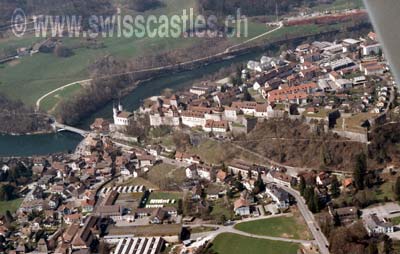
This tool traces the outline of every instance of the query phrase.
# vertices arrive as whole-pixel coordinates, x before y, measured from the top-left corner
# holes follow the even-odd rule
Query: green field
[[[241,254],[245,253],[254,254],[296,254],[299,248],[298,244],[267,240],[261,239],[257,239],[238,235],[229,233],[225,233],[218,235],[212,243],[212,250],[219,254]]]
[[[293,216],[287,217],[286,215],[281,217],[277,217],[266,219],[254,221],[240,223],[235,225],[235,229],[249,233],[259,235],[268,236],[289,238],[306,240],[310,240],[311,238],[310,234],[306,226],[301,219]]]
[[[160,199],[167,200],[167,199],[171,200],[175,200],[174,204],[173,202],[172,204],[170,200],[170,203],[168,204],[163,204],[166,206],[178,208],[178,200],[182,199],[183,195],[183,193],[181,192],[162,192],[156,191],[151,193],[147,201],[146,205],[151,205],[150,201],[153,199]]]
[[[399,225],[400,223],[400,215],[399,217],[395,217],[390,219],[394,226],[395,225]]]
[[[61,58],[57,57],[52,54],[44,54],[40,53],[32,56],[27,56],[13,62],[2,65],[0,69],[0,91],[14,99],[19,99],[29,105],[34,105],[37,99],[44,94],[61,86],[72,82],[88,78],[88,67],[98,58],[106,55],[110,55],[123,58],[132,58],[157,53],[166,52],[175,49],[189,47],[200,41],[200,39],[190,38],[191,39],[173,38],[119,38],[116,36],[109,38],[100,38],[99,40],[104,46],[97,49],[82,47],[74,50],[73,56],[66,58]],[[161,8],[144,13],[144,15],[156,14],[163,14],[167,15],[182,14],[182,10],[196,6],[196,0],[171,0],[165,1],[165,5]],[[21,38],[0,39],[0,48],[17,47],[27,47],[40,40],[32,34]],[[82,43],[81,39],[77,38],[63,38],[64,45],[74,48]],[[55,99],[50,99],[47,108],[54,104]],[[138,14],[133,12],[133,15]]]
[[[23,199],[14,199],[16,200],[6,201],[0,201],[0,215],[4,215],[8,209],[11,213],[17,212],[16,211],[22,203]]]
[[[78,93],[83,87],[78,83],[77,83],[73,85],[65,88],[48,96],[44,99],[41,101],[40,108],[41,109],[45,111],[50,111],[54,110],[55,106],[63,99],[61,98],[66,98]]]

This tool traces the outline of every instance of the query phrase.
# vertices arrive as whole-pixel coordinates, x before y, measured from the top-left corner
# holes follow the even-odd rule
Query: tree
[[[354,180],[355,186],[357,190],[363,190],[364,188],[365,178],[367,167],[366,161],[366,157],[365,153],[362,153],[356,156],[356,162],[354,170]]]
[[[304,196],[305,192],[304,194],[306,187],[306,183],[304,178],[305,177],[301,175],[300,177],[300,181],[299,186],[301,196]]]
[[[333,198],[336,198],[340,196],[340,184],[337,178],[335,176],[332,180],[331,187],[331,194]]]
[[[8,209],[5,214],[5,221],[7,225],[10,225],[14,220],[14,219],[10,211]]]
[[[320,210],[320,203],[318,195],[317,195],[314,190],[313,197],[313,201],[312,199],[314,211],[310,210],[314,213],[318,213]]]
[[[386,235],[384,236],[384,240],[383,253],[386,254],[391,254],[393,249],[393,243],[391,239]]]
[[[370,242],[367,249],[367,254],[377,254],[379,253],[378,250],[377,246],[375,242]]]
[[[16,197],[16,193],[14,192],[16,191],[14,186],[9,184],[4,184],[6,185],[1,185],[0,190],[0,200],[3,201],[8,201],[14,199]]]
[[[341,226],[341,221],[339,216],[337,212],[335,212],[333,218],[334,226],[336,227]]]
[[[237,177],[238,181],[242,181],[243,179],[241,172],[239,170]]]
[[[400,177],[397,177],[394,188],[394,190],[396,197],[397,200],[400,201]]]
[[[255,190],[254,193],[257,194],[261,193],[261,192],[265,191],[266,186],[261,177],[261,175],[259,172],[258,177],[255,183],[254,184],[255,188],[253,189]]]

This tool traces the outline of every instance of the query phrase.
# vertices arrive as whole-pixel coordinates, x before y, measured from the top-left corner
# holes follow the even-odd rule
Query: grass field
[[[241,254],[245,253],[258,254],[296,254],[299,248],[298,244],[275,241],[260,239],[251,238],[234,234],[228,233],[224,233],[219,235],[218,235],[212,243],[212,248],[216,253],[221,254]]]
[[[44,99],[41,101],[40,108],[41,109],[45,111],[52,111],[62,99],[62,98],[66,98],[74,95],[78,93],[83,87],[78,83],[77,83],[73,85],[65,88],[48,96]]]
[[[109,55],[124,58],[131,58],[157,52],[164,52],[179,48],[184,48],[193,45],[199,41],[198,39],[166,38],[119,38],[115,36],[110,38],[102,38],[98,40],[105,46],[97,49],[81,48],[74,50],[74,55],[67,58],[59,58],[51,54],[36,54],[32,56],[27,56],[20,59],[17,64],[4,64],[0,70],[0,91],[14,99],[19,99],[29,105],[33,105],[39,97],[48,92],[68,83],[84,79],[88,77],[87,67],[98,58],[102,56]],[[167,15],[182,14],[182,10],[194,7],[196,8],[196,0],[167,0],[162,8],[157,9],[146,12],[144,15],[156,14],[163,14]],[[0,48],[7,48],[27,47],[40,40],[32,34],[21,38],[12,38],[0,40]],[[63,41],[66,46],[74,47],[82,42],[80,38],[64,38]],[[50,99],[49,105],[54,104],[54,99]],[[131,13],[134,15],[138,13]]]
[[[306,225],[299,219],[293,216],[288,217],[283,215],[282,217],[278,217],[260,220],[240,223],[235,226],[236,229],[252,234],[268,236],[289,238],[307,240],[312,239]]]
[[[395,225],[399,225],[400,223],[400,215],[399,217],[395,217],[390,219],[394,226]]]
[[[4,215],[8,209],[11,213],[17,212],[16,211],[19,207],[23,200],[24,199],[14,199],[16,200],[6,201],[0,201],[0,215]]]

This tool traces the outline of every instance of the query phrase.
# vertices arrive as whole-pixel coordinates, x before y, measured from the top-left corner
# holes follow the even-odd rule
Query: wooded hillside
[[[13,101],[4,96],[5,95],[0,94],[0,133],[13,133],[20,134],[38,132],[46,131],[51,129],[51,127],[46,116],[34,114],[35,113],[33,109],[25,106],[22,102],[18,101]]]

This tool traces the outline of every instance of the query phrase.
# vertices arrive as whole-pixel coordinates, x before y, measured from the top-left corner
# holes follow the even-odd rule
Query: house
[[[248,201],[242,198],[238,198],[234,203],[234,211],[236,215],[245,216],[249,216],[250,214],[250,205]]]
[[[82,212],[84,213],[88,213],[93,212],[94,207],[95,203],[95,202],[94,198],[93,200],[85,199],[87,200],[83,200],[81,203]]]
[[[78,231],[74,237],[71,243],[72,245],[72,249],[76,250],[83,249],[88,249],[90,248],[93,241],[95,240],[96,236],[97,227],[96,226],[98,219],[99,218],[92,216],[88,216],[90,217],[87,217],[83,226]]]
[[[321,186],[326,186],[330,185],[331,181],[330,174],[329,174],[326,172],[321,172],[317,175],[316,179],[316,183]]]
[[[314,92],[318,87],[316,83],[312,82],[308,83],[290,87],[274,90],[268,93],[268,99],[267,97],[269,104],[274,103],[289,102],[298,104],[302,104],[307,102],[307,100],[308,96]]]
[[[284,190],[273,183],[270,183],[266,184],[266,193],[272,198],[275,203],[277,208],[280,209],[286,209],[289,207],[290,203],[290,197],[289,193]]]
[[[90,129],[93,130],[103,132],[109,131],[109,128],[110,122],[106,120],[103,118],[96,118],[94,122],[90,125]]]
[[[250,175],[249,177],[249,172],[252,170],[253,166],[253,165],[248,163],[244,161],[235,159],[235,160],[232,161],[230,165],[228,165],[228,170],[233,174],[237,175],[240,173],[244,178],[251,177]]]
[[[213,87],[206,84],[202,85],[195,85],[190,88],[189,92],[198,96],[202,96],[203,95],[208,94],[215,90]]]
[[[374,64],[376,65],[370,65],[365,67],[364,69],[364,73],[366,76],[377,75],[383,75],[386,70],[386,69],[383,65],[379,64]]]
[[[353,179],[351,178],[345,178],[344,180],[343,178],[342,185],[344,188],[350,188],[353,184]]]
[[[209,182],[211,179],[211,177],[213,169],[212,167],[204,164],[200,164],[194,163],[187,167],[185,171],[186,173],[186,177],[190,179],[195,179],[199,178],[208,180]]]
[[[228,131],[229,127],[228,122],[226,121],[222,121],[206,120],[206,123],[203,129],[206,132],[221,133],[225,133]]]
[[[379,43],[369,43],[361,45],[362,53],[365,56],[372,55],[370,54],[378,55],[381,51],[381,47]]]
[[[193,164],[194,163],[198,164],[201,163],[201,158],[199,156],[191,154],[184,153],[180,152],[176,152],[175,157],[175,159],[179,161]]]
[[[224,110],[224,114],[225,120],[232,121],[237,121],[238,117],[238,116],[240,113],[240,109],[231,107],[225,107]]]
[[[269,181],[280,184],[286,186],[290,186],[292,182],[292,177],[283,172],[276,170],[271,170],[267,173],[267,177],[268,181]]]
[[[192,128],[200,126],[201,127],[205,126],[206,122],[205,113],[188,110],[181,112],[181,116],[182,124]]]
[[[387,233],[392,233],[394,232],[394,228],[393,224],[384,220],[385,219],[380,220],[376,214],[369,214],[364,217],[364,224],[366,229],[370,235],[373,234],[377,234],[382,233],[386,234]]]
[[[145,167],[152,166],[154,165],[156,161],[156,157],[152,155],[146,154],[142,154],[144,155],[138,155],[137,158],[139,162],[139,167]]]
[[[209,185],[206,190],[206,198],[209,200],[216,200],[221,197],[222,194],[221,187],[218,185],[211,184],[213,185]]]
[[[123,106],[120,104],[119,103],[118,107],[113,107],[113,114],[114,124],[117,126],[129,126],[130,124],[133,120],[133,113],[129,112],[123,110]]]
[[[72,214],[64,215],[63,218],[65,223],[69,225],[74,224],[80,224],[82,219],[82,215],[79,213],[74,213],[76,214]]]
[[[224,183],[227,178],[228,174],[224,171],[223,170],[219,170],[216,175],[216,181],[219,183]]]
[[[351,223],[356,220],[358,219],[358,214],[359,210],[355,207],[354,206],[350,207],[346,207],[334,209],[333,210],[332,206],[329,206],[329,212],[332,217],[337,216],[342,224]]]
[[[118,217],[122,216],[123,208],[119,205],[104,205],[97,207],[96,212],[97,215],[102,218],[107,217]]]
[[[72,241],[79,229],[80,228],[79,223],[74,223],[70,225],[69,225],[65,231],[64,232],[62,236],[63,239],[65,243],[70,243]]]
[[[165,219],[167,219],[167,215],[168,215],[167,211],[161,208],[158,208],[153,211],[151,216],[150,219],[150,223],[153,224],[162,224]]]

